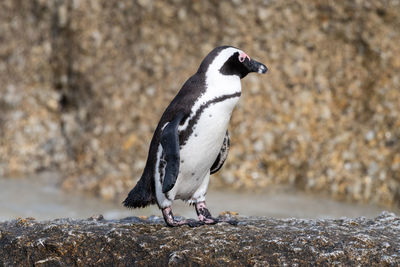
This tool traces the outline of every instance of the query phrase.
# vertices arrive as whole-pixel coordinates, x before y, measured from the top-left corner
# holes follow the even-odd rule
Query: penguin
[[[210,177],[222,167],[227,157],[230,144],[230,137],[227,129],[233,110],[241,95],[241,79],[253,72],[264,74],[268,69],[265,65],[251,58],[243,51],[232,46],[220,46],[212,50],[202,61],[196,73],[187,80],[162,115],[151,141],[146,164],[142,176],[123,202],[124,206],[132,208],[141,208],[151,204],[157,204],[161,210],[166,224],[171,227],[185,225],[194,226],[219,223],[218,219],[212,216],[206,205],[206,193]],[[190,219],[176,220],[173,215],[171,205],[176,198],[194,205],[199,221]]]

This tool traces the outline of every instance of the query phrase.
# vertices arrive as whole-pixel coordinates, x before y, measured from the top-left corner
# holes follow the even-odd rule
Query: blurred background
[[[0,221],[18,216],[31,216],[41,219],[60,217],[88,216],[94,213],[103,213],[110,217],[159,214],[156,207],[137,211],[123,209],[120,203],[139,178],[144,167],[151,138],[161,114],[185,81],[196,71],[204,56],[216,46],[233,44],[271,69],[266,76],[249,75],[242,82],[243,94],[230,123],[231,149],[227,162],[218,174],[213,176],[210,183],[209,204],[211,211],[233,210],[246,215],[263,215],[279,217],[307,217],[374,216],[384,209],[398,213],[400,204],[400,4],[398,0],[364,1],[282,1],[268,0],[200,1],[34,0],[1,0],[0,8]],[[178,213],[188,216],[194,215],[192,208],[178,203]]]

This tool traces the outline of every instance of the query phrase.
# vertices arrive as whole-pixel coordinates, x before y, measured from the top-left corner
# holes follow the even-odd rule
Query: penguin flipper
[[[171,190],[175,184],[177,177],[179,173],[180,155],[179,140],[178,128],[179,124],[184,116],[184,112],[180,112],[172,121],[168,123],[163,130],[161,136],[161,143],[163,150],[165,154],[165,159],[167,164],[165,168],[165,175],[163,181],[162,188],[162,192],[165,193]]]
[[[230,143],[230,137],[228,131],[226,131],[226,134],[220,151],[215,161],[210,169],[210,174],[213,174],[219,170],[223,165],[227,157],[229,151]]]

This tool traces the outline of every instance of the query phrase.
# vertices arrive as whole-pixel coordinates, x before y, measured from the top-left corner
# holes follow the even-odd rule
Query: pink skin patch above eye
[[[244,52],[242,52],[239,54],[239,58],[238,58],[240,62],[244,62],[247,57],[250,61],[250,57]]]

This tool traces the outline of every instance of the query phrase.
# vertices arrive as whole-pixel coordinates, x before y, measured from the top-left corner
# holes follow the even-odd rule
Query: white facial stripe
[[[236,52],[242,53],[244,52],[240,50],[232,47],[230,47],[221,51],[215,58],[211,64],[210,64],[208,69],[207,72],[215,72],[219,71],[226,61]]]
[[[230,47],[223,50],[218,54],[210,65],[206,73],[206,90],[204,94],[196,101],[192,108],[192,111],[190,115],[186,120],[184,124],[178,127],[178,130],[181,131],[186,129],[188,125],[190,120],[195,116],[196,112],[202,105],[211,100],[223,95],[227,95],[236,93],[241,92],[241,87],[240,78],[235,75],[224,75],[219,72],[219,70],[230,57],[236,52],[243,53],[241,50],[234,48]]]

